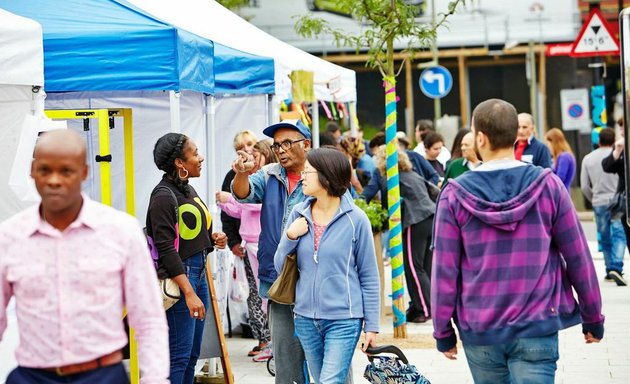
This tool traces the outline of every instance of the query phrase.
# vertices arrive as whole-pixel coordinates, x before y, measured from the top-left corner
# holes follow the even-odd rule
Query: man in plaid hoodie
[[[456,324],[475,383],[553,383],[558,356],[558,331],[581,323],[586,343],[600,342],[604,332],[600,290],[588,246],[568,192],[560,180],[551,171],[515,160],[513,146],[518,128],[517,112],[511,104],[499,99],[490,99],[478,105],[473,112],[472,129],[475,136],[475,146],[484,161],[482,165],[449,182],[440,195],[435,222],[431,304],[437,349],[450,359],[456,359],[456,336],[450,319]],[[572,290],[577,293],[577,302]]]

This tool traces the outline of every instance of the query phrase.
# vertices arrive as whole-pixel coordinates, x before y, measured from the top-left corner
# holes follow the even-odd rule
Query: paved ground
[[[595,227],[591,222],[585,222],[583,225],[591,246],[597,271],[600,276],[602,294],[604,303],[603,311],[606,316],[606,330],[605,337],[600,344],[588,345],[584,344],[581,328],[577,326],[560,333],[560,357],[556,378],[557,384],[585,384],[589,383],[608,384],[630,383],[630,355],[627,350],[630,343],[630,287],[618,287],[613,283],[603,282],[604,265],[601,253],[596,252]],[[434,384],[458,384],[473,383],[462,350],[457,361],[448,360],[440,353],[433,349],[405,349],[405,353],[411,362]],[[259,384],[274,383],[273,379],[267,372],[265,364],[252,362],[245,354],[255,343],[251,340],[236,337],[227,341],[236,384]],[[358,350],[353,357],[353,370],[355,383],[367,382],[362,376],[368,359]],[[408,324],[408,332],[412,338],[416,335],[432,333],[431,324]],[[383,324],[383,332],[391,332],[391,324]]]
[[[583,340],[580,327],[574,327],[560,333],[560,350],[561,356],[556,377],[556,384],[596,384],[630,383],[630,356],[629,352],[630,338],[630,287],[618,287],[613,283],[603,282],[603,261],[600,253],[592,252],[600,279],[606,319],[606,335],[600,344],[586,345]],[[404,349],[405,353],[411,362],[435,384],[463,384],[472,382],[462,351],[458,361],[449,361],[434,349]],[[237,384],[270,384],[275,382],[267,372],[265,364],[255,363],[246,357],[246,353],[254,344],[253,339],[228,338],[230,360]],[[9,308],[9,326],[0,343],[0,383],[15,364],[13,351],[18,342],[13,309]],[[368,359],[358,350],[353,357],[353,368],[355,383],[367,382],[361,377]],[[408,332],[411,338],[432,333],[431,324],[408,324]],[[592,249],[596,250],[595,235],[595,228],[592,222],[585,221],[583,225]],[[383,333],[392,333],[391,323],[383,325]],[[630,263],[626,257],[626,266]]]

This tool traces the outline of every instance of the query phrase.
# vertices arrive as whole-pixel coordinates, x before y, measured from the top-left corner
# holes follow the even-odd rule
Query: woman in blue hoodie
[[[308,196],[307,200],[295,206],[289,218],[287,228],[280,242],[274,258],[275,268],[279,273],[282,269],[286,256],[295,252],[300,273],[296,288],[295,317],[295,331],[304,349],[311,373],[317,383],[344,383],[348,373],[354,351],[362,329],[365,333],[363,351],[370,345],[374,345],[379,328],[380,298],[379,277],[370,223],[365,213],[354,204],[348,192],[351,175],[351,166],[345,156],[336,149],[321,148],[310,151],[301,176],[303,192]]]

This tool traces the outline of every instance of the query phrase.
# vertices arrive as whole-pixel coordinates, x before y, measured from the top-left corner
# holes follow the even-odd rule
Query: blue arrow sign
[[[422,72],[419,80],[419,84],[422,92],[428,97],[433,98],[441,98],[447,95],[451,90],[453,83],[453,79],[451,74],[444,66],[435,66],[426,69]]]

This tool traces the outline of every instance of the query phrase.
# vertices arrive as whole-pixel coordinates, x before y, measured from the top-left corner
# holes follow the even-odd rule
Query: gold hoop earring
[[[186,168],[182,168],[180,169],[178,171],[178,177],[183,180],[188,178],[189,173]],[[185,171],[185,175],[183,177],[181,174],[181,170],[183,169]]]

